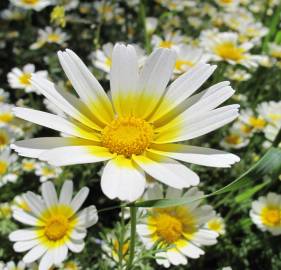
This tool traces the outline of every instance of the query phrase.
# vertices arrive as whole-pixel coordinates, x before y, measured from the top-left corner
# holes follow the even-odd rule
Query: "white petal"
[[[76,195],[71,202],[71,208],[72,208],[74,212],[78,211],[79,209],[82,205],[86,199],[89,193],[89,188],[85,187],[83,187]]]
[[[142,236],[146,236],[145,237],[152,235],[156,230],[156,228],[151,226],[149,226],[145,224],[137,224],[137,225],[136,229],[138,234]]]
[[[80,212],[77,214],[78,218],[78,226],[81,226],[86,228],[90,227],[95,224],[96,224],[98,220],[98,216],[96,207],[92,205],[84,209]]]
[[[147,173],[156,179],[164,183],[165,184],[175,188],[181,189],[185,187],[188,187],[192,185],[197,185],[199,182],[199,177],[192,171],[185,166],[174,160],[154,154],[147,154],[147,156],[133,156],[133,158],[140,167]]]
[[[54,265],[55,257],[54,259],[54,254],[53,250],[48,250],[44,255],[40,261],[38,270],[48,270]]]
[[[17,252],[24,252],[31,249],[40,243],[40,240],[38,239],[34,239],[32,240],[16,242],[13,246],[14,250]]]
[[[47,250],[47,247],[42,245],[38,245],[33,248],[23,257],[23,261],[26,263],[31,263],[35,261],[41,257]]]
[[[45,202],[48,208],[53,206],[57,204],[58,204],[58,199],[56,191],[53,183],[51,182],[46,182],[42,184],[42,195]]]
[[[33,158],[38,158],[43,151],[51,149],[66,146],[81,145],[79,144],[85,145],[85,142],[89,142],[87,141],[82,139],[70,137],[43,137],[39,138],[35,138],[18,141],[11,145],[11,148],[15,150],[20,155]]]
[[[71,201],[73,193],[73,182],[71,181],[65,181],[63,185],[61,190],[59,199],[59,203],[69,205]]]
[[[85,243],[82,241],[70,240],[72,241],[68,241],[66,244],[71,251],[75,253],[79,253],[84,249]]]
[[[71,233],[70,237],[72,238],[70,239],[77,240],[81,240],[85,238],[87,233],[86,229],[83,229],[83,231],[80,227],[79,229],[74,229]]]
[[[85,145],[81,146],[70,146],[60,147],[45,151],[39,155],[39,159],[46,161],[52,165],[57,166],[62,166],[78,164],[82,164],[99,162],[107,160],[113,158],[115,155],[110,153],[107,148],[101,147],[99,146]]]
[[[143,194],[145,186],[145,177],[143,171],[139,170],[133,162],[129,159],[118,156],[118,157],[109,161],[105,166],[102,174],[101,183],[101,187],[104,194],[111,199],[118,198],[121,200],[135,201]]]
[[[67,257],[68,249],[66,245],[61,245],[63,246],[59,246],[53,250],[54,258],[54,264],[58,265],[62,263]]]
[[[15,209],[13,213],[13,216],[16,220],[28,225],[34,226],[38,226],[38,219],[33,216],[32,215],[25,212],[21,210],[17,209]]]
[[[192,146],[180,144],[165,144],[163,145],[157,145],[151,146],[150,152],[165,156],[186,162],[195,164],[199,165],[215,167],[229,167],[236,162],[237,162],[241,159],[239,157],[233,154],[213,149],[201,147]]]
[[[186,245],[184,246],[177,247],[183,254],[191,258],[196,259],[200,257],[202,254],[203,256],[205,252],[201,249],[195,245],[190,242],[186,242]]]
[[[165,253],[167,253],[167,257],[170,262],[174,265],[178,265],[183,264],[183,265],[187,264],[187,261],[186,257],[181,254],[181,253],[174,249],[170,249]]]
[[[195,66],[175,80],[169,87],[163,99],[163,101],[160,105],[157,110],[152,117],[151,121],[155,121],[174,108],[194,93],[211,75],[215,71],[216,66],[211,66],[208,64],[202,63]],[[169,104],[169,106],[166,105]]]
[[[66,74],[79,96],[92,112],[94,116],[98,118],[102,122],[107,124],[110,123],[113,118],[113,111],[112,106],[107,96],[102,87],[93,75],[88,69],[79,57],[71,50],[68,49],[64,52],[58,52],[58,56],[61,64]]]
[[[17,230],[9,234],[9,240],[14,242],[17,241],[25,241],[34,239],[38,237],[37,233],[36,235],[36,230],[32,229],[20,229],[22,230]]]
[[[217,242],[216,238],[219,236],[218,233],[215,232],[210,230],[201,229],[197,232],[196,232],[192,239],[192,242],[199,246],[202,245],[213,245],[217,243]]]
[[[32,212],[33,213],[38,217],[42,215],[41,214],[46,208],[46,206],[43,200],[37,195],[32,192],[28,191],[27,193],[23,195],[23,196]]]
[[[126,46],[122,44],[115,44],[112,54],[112,66],[110,72],[110,85],[114,106],[117,113],[123,115],[130,114],[134,105],[131,101],[131,97],[136,98],[135,94],[137,90],[138,74],[138,64],[137,55],[134,47],[130,45]]]
[[[183,197],[181,196],[182,194],[182,190],[173,188],[172,187],[168,187],[168,189],[167,189],[165,198],[170,198],[168,199],[177,198]]]
[[[145,118],[149,116],[155,109],[162,97],[164,93],[171,76],[176,58],[176,54],[173,50],[165,49],[160,48],[154,51],[148,58],[141,72],[139,82],[139,90],[141,93],[137,110],[138,116]]]

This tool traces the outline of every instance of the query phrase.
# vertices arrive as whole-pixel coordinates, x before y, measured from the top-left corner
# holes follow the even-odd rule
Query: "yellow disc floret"
[[[162,213],[156,216],[156,223],[157,233],[159,237],[167,243],[169,244],[173,243],[179,239],[181,238],[183,230],[183,225],[181,221],[176,217],[166,213]]]
[[[53,217],[49,219],[47,223],[45,229],[45,235],[48,239],[52,241],[56,241],[61,239],[67,234],[69,227],[69,223],[67,218],[63,215],[56,215]]]
[[[245,49],[241,48],[238,47],[234,44],[230,42],[227,42],[219,44],[214,48],[215,53],[219,55],[222,58],[226,60],[231,60],[237,62],[241,61],[241,60],[245,59],[244,50]]]
[[[276,227],[281,225],[281,209],[278,207],[265,207],[262,211],[261,215],[262,219],[262,222],[266,225],[272,227]]]
[[[138,155],[142,154],[149,146],[152,140],[153,136],[153,127],[149,123],[142,119],[129,116],[131,117],[121,117],[114,120],[107,126],[103,130],[101,136],[101,141],[103,146],[109,149],[110,152],[115,153],[119,155],[123,155],[126,157],[131,157],[133,154]]]
[[[38,0],[21,0],[22,2],[23,3],[29,5],[34,5],[38,3],[40,1]]]
[[[23,73],[19,78],[20,83],[24,85],[30,85],[30,80],[32,75],[30,74],[32,73]]]

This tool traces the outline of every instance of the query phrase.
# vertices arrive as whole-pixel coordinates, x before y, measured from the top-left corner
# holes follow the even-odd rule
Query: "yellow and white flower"
[[[225,76],[231,80],[232,80],[240,82],[248,80],[252,77],[250,73],[243,69],[235,68],[232,66],[228,66],[225,72]]]
[[[23,159],[22,162],[22,170],[26,172],[30,172],[36,170],[34,169],[38,168],[38,166],[35,160],[31,159]]]
[[[231,9],[233,9],[237,7],[238,5],[239,7],[239,4],[240,0],[215,0],[218,5],[224,8]]]
[[[178,49],[179,45],[183,44],[183,37],[178,31],[176,32],[169,32],[164,35],[164,38],[161,37],[157,35],[153,35],[152,37],[152,41],[151,42],[154,48],[159,48]]]
[[[30,49],[35,50],[33,49],[38,49],[45,45],[46,44],[56,44],[60,45],[65,46],[65,42],[69,39],[69,36],[59,28],[54,29],[48,26],[44,28],[46,29],[39,29],[38,31],[38,35],[39,35],[36,42],[32,44],[31,43]]]
[[[17,142],[11,146],[21,155],[36,158],[46,161],[55,166],[60,166],[108,161],[104,168],[101,179],[101,186],[105,195],[112,199],[117,198],[124,200],[134,201],[142,195],[146,184],[145,177],[146,173],[163,183],[179,189],[199,184],[199,176],[176,160],[212,167],[229,167],[240,159],[236,155],[220,151],[177,143],[195,138],[208,133],[234,120],[238,115],[238,105],[230,105],[216,108],[234,94],[234,90],[229,86],[229,82],[221,82],[196,95],[192,95],[206,80],[213,72],[216,67],[205,64],[196,65],[189,72],[182,75],[166,88],[173,70],[176,58],[175,51],[167,49],[158,49],[149,56],[143,68],[139,73],[137,53],[133,47],[119,44],[114,47],[110,75],[111,94],[112,102],[108,97],[102,87],[77,55],[70,50],[57,53],[63,68],[80,98],[55,88],[54,84],[35,75],[32,79],[32,83],[52,102],[63,110],[70,118],[64,118],[48,113],[27,108],[18,107],[14,109],[16,116],[67,134],[70,137],[50,137],[30,139]]]
[[[171,263],[173,265],[187,264],[187,257],[193,259],[199,258],[204,252],[201,247],[207,245],[214,245],[217,241],[218,233],[203,226],[214,217],[215,213],[210,205],[201,205],[199,200],[197,200],[188,204],[181,206],[165,208],[156,208],[152,210],[147,210],[147,215],[142,223],[137,225],[137,231],[146,248],[149,249],[158,241],[163,248],[167,248],[167,250],[157,253],[156,256],[161,258],[156,259],[157,263],[166,267],[170,267]],[[166,194],[166,198],[186,198],[195,199],[200,197],[204,194],[195,187],[193,187],[182,195],[181,191],[169,187]],[[161,191],[156,185],[150,193],[151,194],[150,199],[158,199],[162,197]]]
[[[0,151],[0,188],[4,185],[10,182],[13,183],[17,181],[18,175],[14,172],[16,165],[17,155],[13,154],[10,154],[10,149],[8,148],[3,149],[5,150]]]
[[[242,110],[239,118],[242,122],[250,127],[254,131],[263,131],[267,124],[267,122],[264,117],[263,117],[260,115],[256,116],[254,112],[250,109],[245,109],[247,110]]]
[[[224,235],[225,233],[225,224],[224,219],[219,215],[221,214],[217,214],[205,224],[206,228],[207,228],[216,232],[220,235]]]
[[[35,66],[32,64],[27,64],[21,69],[20,69],[16,67],[11,70],[12,71],[7,74],[9,84],[11,88],[16,89],[25,89],[25,92],[28,93],[32,92],[36,92],[36,88],[33,87],[30,81],[32,74],[35,74],[43,78],[47,78],[49,72],[45,71],[35,71]]]
[[[206,63],[209,59],[203,54],[203,50],[202,49],[182,44],[178,48],[177,52],[177,56],[174,69],[174,73],[179,74],[183,73],[187,71],[192,67],[199,63]]]
[[[37,163],[36,166],[35,174],[38,176],[40,176],[40,182],[44,182],[48,180],[56,178],[62,173],[62,169],[58,167],[50,165],[44,162],[40,162],[42,163]]]
[[[3,126],[5,127],[0,127],[0,151],[7,147],[9,144],[14,142],[17,136],[17,134],[8,126]]]
[[[257,110],[258,114],[269,123],[272,125],[279,127],[281,127],[281,101],[278,102],[274,101],[270,101],[268,102],[262,102],[262,103],[258,105]]]
[[[36,11],[40,11],[46,7],[52,5],[53,5],[53,1],[49,0],[10,0],[10,2],[16,6],[21,8],[30,10],[31,9]]]
[[[4,127],[12,125],[14,118],[14,113],[12,111],[13,106],[9,104],[0,104],[0,127]]]
[[[244,28],[241,24],[239,31],[240,37],[239,36],[240,41],[245,41],[243,42],[250,41],[258,45],[262,37],[264,37],[268,32],[268,28],[264,27],[262,23],[258,22],[259,23],[254,22],[256,23],[250,23],[246,25],[244,25]]]
[[[8,262],[5,266],[3,270],[25,270],[27,266],[23,261],[19,261],[17,264],[13,261],[9,261],[11,262]]]
[[[265,231],[269,231],[271,234],[276,235],[280,235],[281,233],[281,195],[271,192],[270,192],[265,196],[259,197],[257,201],[253,201],[251,210],[250,212],[250,216],[252,220],[257,226],[260,230]]]
[[[39,270],[47,270],[54,265],[58,265],[64,261],[67,257],[68,250],[77,253],[81,252],[84,247],[84,239],[87,233],[87,229],[96,223],[98,219],[96,207],[90,206],[78,212],[88,195],[89,189],[85,187],[80,190],[72,200],[73,190],[73,185],[72,181],[65,181],[61,190],[59,199],[54,186],[51,182],[45,182],[42,186],[42,198],[40,198],[32,192],[27,192],[24,196],[32,213],[21,210],[14,210],[13,215],[14,219],[32,227],[28,229],[21,229],[13,232],[9,235],[9,239],[15,243],[13,247],[16,252],[28,252],[23,258],[24,263],[31,263],[40,259]]]
[[[64,262],[62,266],[59,268],[62,270],[80,270],[81,268],[78,262],[77,262],[73,260],[69,260],[69,261]]]
[[[247,67],[256,67],[260,59],[258,56],[252,55],[248,51],[253,47],[253,43],[247,42],[240,44],[239,41],[239,37],[237,33],[231,32],[222,32],[216,34],[210,38],[210,37],[206,39],[206,37],[203,32],[202,36],[201,41],[202,46],[206,48],[206,49],[210,54],[211,59],[215,61],[225,61],[233,65],[239,64],[243,65]]]

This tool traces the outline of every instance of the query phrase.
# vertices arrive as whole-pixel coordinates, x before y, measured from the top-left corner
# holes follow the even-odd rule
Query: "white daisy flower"
[[[3,149],[5,150],[0,151],[0,188],[4,185],[10,182],[13,183],[17,181],[18,175],[16,174],[14,169],[15,169],[17,164],[15,163],[17,159],[17,155],[13,154],[10,154],[10,149],[8,148]]]
[[[254,43],[258,45],[262,37],[264,37],[268,32],[268,28],[263,26],[263,24],[259,22],[253,22],[255,23],[250,23],[246,25],[244,25],[244,28],[241,24],[239,31],[240,37],[239,36],[240,41],[245,41],[245,42],[249,40]]]
[[[252,220],[257,226],[260,230],[265,231],[269,231],[271,234],[276,235],[280,235],[281,233],[281,195],[271,192],[269,192],[265,197],[263,196],[258,198],[258,200],[254,201],[253,200],[252,207],[250,212],[250,216]]]
[[[233,30],[239,31],[243,26],[253,23],[255,20],[255,19],[252,13],[247,10],[247,9],[239,7],[235,9],[235,12],[228,12],[223,15],[223,18],[224,24]],[[214,16],[217,16],[217,14],[214,14]]]
[[[171,263],[173,265],[187,264],[187,257],[193,259],[199,258],[204,252],[201,247],[205,245],[214,245],[217,241],[218,233],[203,226],[214,217],[215,213],[210,205],[200,205],[200,201],[198,200],[191,203],[181,206],[165,208],[156,208],[151,210],[147,209],[147,215],[142,224],[137,224],[137,231],[142,241],[148,250],[157,242],[160,242],[160,246],[168,249],[155,255],[162,258],[155,259],[157,263],[166,267],[170,267]],[[204,194],[195,187],[189,190],[182,195],[182,191],[171,188],[168,188],[166,198],[185,198],[196,199]],[[160,189],[159,190],[156,185],[152,194],[151,199],[156,199],[163,196]]]
[[[44,162],[39,162],[41,163],[37,163],[36,166],[35,174],[38,176],[40,176],[40,182],[44,182],[48,180],[56,178],[62,173],[62,169],[58,167],[50,165]]]
[[[278,133],[280,129],[280,127],[277,127],[279,126],[269,124],[269,125],[266,126],[263,131],[265,136],[268,141],[269,139],[269,142],[265,142],[265,146],[266,144],[269,148],[272,144],[272,143],[275,139],[278,134]],[[281,143],[279,143],[279,147],[281,147]]]
[[[9,126],[0,127],[0,151],[9,146],[9,144],[13,143],[18,136],[17,135]]]
[[[253,76],[245,70],[243,69],[235,68],[232,66],[228,66],[225,72],[225,76],[232,80],[240,82],[248,80]]]
[[[174,69],[174,73],[179,74],[183,73],[187,71],[192,67],[199,63],[205,63],[209,60],[208,59],[203,53],[203,49],[190,46],[188,46],[183,44],[178,47],[177,54],[177,56]]]
[[[234,120],[238,115],[238,105],[229,105],[216,108],[234,94],[234,90],[229,86],[229,82],[221,82],[196,95],[192,95],[206,80],[213,72],[216,67],[205,64],[197,65],[181,76],[166,88],[173,70],[176,58],[175,51],[167,49],[158,49],[149,56],[143,68],[139,72],[137,55],[134,47],[119,44],[114,47],[110,74],[111,92],[112,100],[110,100],[100,84],[76,54],[70,50],[57,53],[63,68],[80,98],[74,96],[61,90],[56,89],[54,84],[35,75],[32,79],[33,84],[52,102],[63,110],[70,118],[64,118],[48,113],[27,108],[18,107],[14,109],[16,116],[67,134],[72,137],[54,137],[29,139],[17,142],[11,146],[21,155],[36,158],[46,161],[55,166],[60,166],[107,161],[101,177],[101,186],[105,195],[111,199],[116,198],[123,200],[134,201],[142,195],[146,185],[145,177],[146,173],[163,183],[179,189],[199,184],[199,176],[175,159],[204,166],[219,167],[229,167],[240,159],[235,155],[216,150],[177,143],[195,138],[208,133]]]
[[[64,261],[67,257],[68,250],[77,253],[82,251],[84,247],[84,238],[86,237],[87,229],[93,225],[98,221],[97,211],[95,206],[90,206],[78,212],[88,195],[89,189],[85,187],[80,190],[72,200],[73,190],[73,185],[72,181],[65,181],[61,190],[59,198],[58,197],[54,185],[50,182],[43,183],[42,188],[42,199],[32,192],[26,192],[25,198],[31,210],[31,213],[16,209],[13,213],[13,218],[22,223],[32,226],[31,228],[18,230],[13,232],[9,235],[9,239],[15,243],[13,247],[16,252],[28,252],[23,258],[24,263],[31,263],[40,259],[39,270],[47,270],[54,265],[58,265]]]
[[[242,122],[249,126],[254,130],[252,131],[260,131],[264,129],[266,127],[267,123],[265,119],[261,115],[257,116],[254,113],[251,109],[244,109],[246,110],[242,110],[239,118]]]
[[[16,67],[11,70],[12,71],[7,74],[9,84],[11,88],[16,89],[25,89],[25,92],[28,93],[32,92],[36,92],[36,88],[34,88],[31,84],[30,79],[32,74],[35,74],[43,78],[47,78],[49,72],[45,71],[35,71],[35,65],[31,64],[26,64],[22,69],[22,70]]]
[[[161,37],[157,35],[153,35],[152,37],[152,41],[151,42],[154,48],[164,48],[175,49],[177,50],[180,44],[181,45],[183,42],[183,37],[180,33],[179,31],[175,32],[169,32],[164,35],[164,38]]]
[[[258,114],[269,123],[278,127],[281,127],[281,101],[278,102],[274,101],[271,101],[267,102],[262,102],[262,103],[258,105],[257,110]]]
[[[210,38],[206,39],[203,33],[201,40],[201,45],[206,48],[206,49],[210,54],[211,59],[215,61],[225,61],[233,65],[239,64],[243,65],[247,67],[257,67],[259,60],[259,56],[249,54],[249,50],[253,47],[253,43],[247,42],[240,44],[239,41],[239,37],[237,33],[231,32],[221,32],[223,33],[218,33]]]
[[[10,2],[16,6],[21,8],[30,10],[31,9],[36,11],[40,11],[46,7],[54,4],[52,0],[10,0]]]
[[[64,46],[66,45],[65,43],[69,38],[69,36],[59,28],[54,29],[48,26],[44,28],[46,29],[39,29],[38,31],[38,35],[39,35],[36,42],[32,44],[31,43],[30,49],[35,50],[33,49],[38,49],[45,45],[46,43],[49,44],[56,44]]]
[[[219,215],[221,214],[216,214],[216,216],[215,216],[206,223],[205,226],[207,228],[210,230],[217,232],[220,235],[224,235],[225,233],[225,224],[224,219]]]
[[[12,124],[12,123],[14,119],[14,113],[12,111],[13,106],[9,104],[7,104],[3,103],[5,104],[0,104],[0,127],[5,127]]]
[[[118,6],[120,5],[116,4],[113,4],[109,2],[103,2],[95,1],[94,4],[94,6],[100,16],[101,17],[107,22],[111,21],[113,18],[117,18],[123,13],[123,9]]]
[[[17,264],[13,261],[8,262],[5,266],[4,269],[5,270],[24,270],[28,269],[25,267],[27,267],[25,263],[23,261],[19,261]]]

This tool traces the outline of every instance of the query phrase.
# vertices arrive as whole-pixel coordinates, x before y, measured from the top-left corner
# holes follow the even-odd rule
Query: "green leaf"
[[[248,199],[250,199],[253,195],[271,182],[270,180],[269,180],[265,182],[248,189],[235,197],[235,199],[234,199],[236,203],[240,203]]]
[[[128,206],[140,207],[155,208],[162,208],[166,207],[177,206],[190,203],[196,200],[200,200],[209,197],[221,194],[232,191],[235,191],[246,185],[251,180],[255,180],[264,176],[267,175],[277,176],[281,171],[281,149],[272,147],[265,154],[261,159],[243,174],[226,186],[214,192],[195,199],[188,198],[170,199],[151,200],[139,202],[132,203],[127,205]]]

